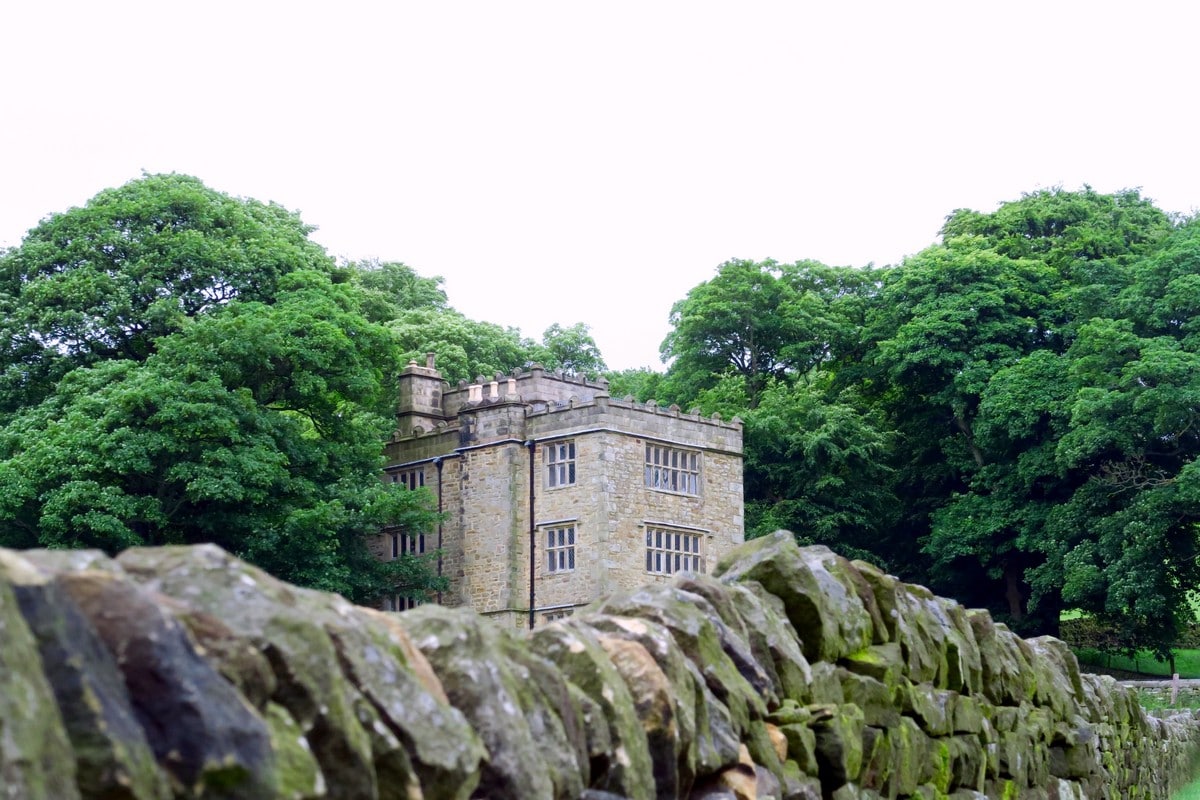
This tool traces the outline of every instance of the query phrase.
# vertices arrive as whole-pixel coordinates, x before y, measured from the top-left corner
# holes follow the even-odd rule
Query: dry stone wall
[[[518,634],[462,609],[427,606],[396,615],[354,606],[338,597],[288,586],[214,547],[134,549],[112,559],[93,552],[0,552],[0,798],[396,798],[730,799],[977,798],[1164,798],[1191,774],[1200,730],[1191,714],[1149,718],[1129,691],[1107,678],[1083,674],[1065,645],[1051,638],[1023,640],[987,617],[823,548],[798,548],[789,533],[747,543],[722,561],[714,576],[685,576],[603,598],[569,619]]]

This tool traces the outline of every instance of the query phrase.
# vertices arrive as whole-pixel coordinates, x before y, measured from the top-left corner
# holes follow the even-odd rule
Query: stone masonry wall
[[[466,404],[471,386],[446,394],[455,414],[452,420],[427,431],[396,437],[385,446],[389,466],[384,477],[420,466],[426,470],[426,487],[434,487],[432,458],[443,459],[443,574],[452,582],[442,604],[469,607],[514,627],[527,627],[529,608],[529,482],[527,441],[535,442],[535,595],[538,619],[585,604],[606,592],[670,578],[649,575],[645,563],[647,525],[701,533],[707,571],[713,569],[720,557],[743,541],[741,423],[680,412],[678,408],[608,398],[603,385],[548,376],[536,369],[513,378],[521,392],[545,395],[553,389],[563,402],[528,405],[516,394],[502,394],[506,381],[497,379],[496,394]],[[644,478],[645,450],[647,442],[702,452],[701,493],[696,496],[647,489]],[[556,524],[576,527],[576,569],[570,573],[548,574],[543,551],[545,530]],[[569,439],[576,443],[577,484],[564,487],[549,487],[543,453],[551,443]],[[389,539],[381,538],[373,548],[387,556]],[[425,368],[410,366],[408,379],[418,380]]]
[[[1154,719],[1115,681],[1082,673],[1063,643],[1049,638],[1022,640],[981,612],[965,608],[820,547],[798,548],[788,532],[745,543],[708,575],[687,576],[603,597],[573,618],[517,633],[462,609],[427,606],[397,615],[353,606],[336,596],[288,586],[212,546],[128,550],[113,560],[93,551],[0,552],[0,798],[79,798],[313,798],[647,800],[651,798],[835,800],[862,798],[1167,798],[1193,771],[1199,724],[1190,713]]]
[[[463,576],[455,579],[461,585],[459,597],[464,604],[482,613],[507,611],[519,603],[526,584],[521,582],[527,523],[528,465],[527,451],[519,442],[465,451],[460,461],[460,535],[463,555]]]

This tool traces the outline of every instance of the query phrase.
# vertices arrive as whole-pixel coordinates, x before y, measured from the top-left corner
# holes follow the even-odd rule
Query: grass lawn
[[[1175,793],[1172,800],[1200,800],[1200,780],[1197,780]]]
[[[1092,648],[1073,648],[1081,665],[1103,668],[1118,673],[1138,673],[1151,679],[1159,677],[1171,678],[1170,662],[1157,660],[1149,653],[1142,653],[1133,658],[1109,654]],[[1174,650],[1175,670],[1184,679],[1200,679],[1200,649],[1179,648]],[[1087,616],[1078,609],[1066,609],[1060,616],[1061,621],[1067,622]],[[1190,595],[1189,599],[1196,619],[1200,621],[1200,593]],[[1129,675],[1132,680],[1137,678],[1133,675]]]
[[[1108,654],[1092,649],[1083,648],[1075,652],[1080,664],[1131,673],[1139,673],[1154,677],[1171,678],[1169,662],[1156,660],[1150,653],[1142,654],[1135,658]],[[1179,649],[1175,651],[1175,667],[1181,678],[1200,678],[1200,650],[1192,649]]]

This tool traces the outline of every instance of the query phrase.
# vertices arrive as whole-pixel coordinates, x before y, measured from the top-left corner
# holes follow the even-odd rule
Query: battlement
[[[602,378],[596,381],[589,381],[585,376],[557,371],[549,372],[536,363],[526,372],[515,370],[511,374],[497,373],[491,378],[479,375],[474,382],[460,381],[457,388],[446,390],[442,408],[447,415],[454,415],[464,408],[490,403],[507,402],[518,402],[530,405],[553,405],[561,407],[571,402],[589,402],[598,397],[608,397],[608,381]]]
[[[502,439],[526,439],[568,434],[576,430],[606,428],[665,441],[683,441],[702,448],[741,453],[742,424],[739,418],[725,420],[718,414],[703,416],[696,408],[684,413],[678,405],[660,406],[653,400],[639,404],[631,395],[619,400],[609,397],[607,380],[589,381],[583,376],[546,371],[536,364],[529,372],[497,373],[490,381],[481,376],[472,383],[461,381],[456,389],[450,389],[432,365],[432,357],[425,368],[411,363],[404,373],[410,380],[400,385],[410,393],[399,398],[397,431],[389,444],[389,455],[410,449],[406,442],[425,437],[419,451],[475,445]],[[438,443],[429,440],[431,433]]]
[[[475,442],[495,436],[516,436],[512,406],[521,406],[523,416],[536,428],[567,427],[596,422],[599,416],[619,417],[624,424],[652,435],[655,428],[665,436],[673,429],[687,430],[686,439],[698,438],[715,446],[740,452],[741,420],[736,417],[726,422],[718,413],[705,418],[696,408],[684,413],[677,405],[662,407],[651,401],[638,404],[631,395],[617,401],[609,396],[607,379],[589,380],[585,376],[557,371],[549,372],[536,363],[527,371],[516,370],[508,374],[498,372],[491,379],[479,375],[474,382],[461,381],[452,390],[435,367],[433,354],[428,354],[425,367],[411,361],[401,374],[398,388],[397,427],[392,443],[450,429],[470,428],[469,438]],[[502,409],[503,424],[489,424],[488,411]],[[658,422],[638,418],[645,415],[661,418]],[[553,414],[553,419],[536,419]],[[679,420],[678,425],[666,420]]]

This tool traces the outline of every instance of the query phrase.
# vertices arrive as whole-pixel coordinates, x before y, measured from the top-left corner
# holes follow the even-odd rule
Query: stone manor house
[[[533,368],[451,388],[435,367],[432,353],[423,367],[411,361],[399,377],[396,433],[386,445],[385,481],[432,490],[445,521],[435,530],[410,535],[385,530],[372,545],[380,558],[441,550],[437,568],[451,585],[436,601],[452,606],[465,605],[508,626],[526,627],[564,616],[608,591],[668,580],[677,572],[709,572],[723,554],[744,541],[741,420],[731,421],[609,397],[607,383]],[[392,596],[382,603],[386,610],[403,610],[414,601]]]

